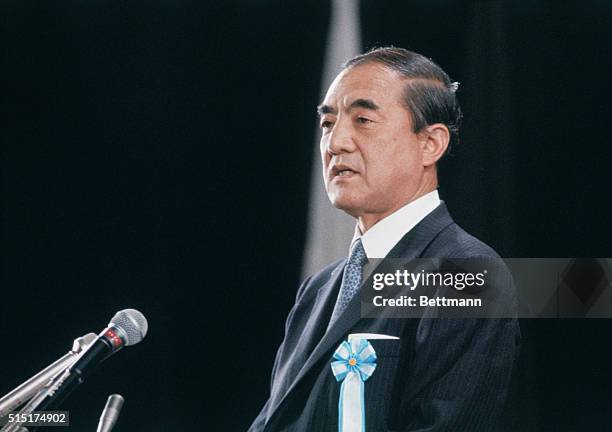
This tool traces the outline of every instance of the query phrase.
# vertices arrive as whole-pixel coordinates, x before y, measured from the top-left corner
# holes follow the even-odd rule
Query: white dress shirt
[[[390,215],[379,221],[362,235],[358,223],[355,229],[355,233],[351,243],[351,250],[355,241],[360,238],[368,259],[385,258],[389,252],[407,233],[440,204],[438,190],[434,190],[407,204]]]

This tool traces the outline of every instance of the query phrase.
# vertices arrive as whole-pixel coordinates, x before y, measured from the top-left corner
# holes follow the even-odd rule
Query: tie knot
[[[355,243],[349,257],[347,265],[356,265],[362,268],[367,261],[367,257],[364,248],[362,244],[361,239],[358,239]]]

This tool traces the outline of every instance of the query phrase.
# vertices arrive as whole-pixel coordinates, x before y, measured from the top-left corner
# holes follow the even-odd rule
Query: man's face
[[[422,140],[413,130],[410,113],[402,102],[406,80],[396,73],[377,63],[368,63],[345,70],[336,77],[319,109],[322,132],[320,147],[325,185],[328,196],[333,205],[355,217],[368,218],[380,220],[424,193],[424,174]]]

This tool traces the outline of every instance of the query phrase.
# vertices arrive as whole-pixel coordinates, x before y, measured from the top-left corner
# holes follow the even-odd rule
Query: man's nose
[[[328,144],[328,152],[331,154],[339,154],[345,152],[351,152],[355,150],[354,138],[352,128],[344,121],[337,121],[329,135]]]

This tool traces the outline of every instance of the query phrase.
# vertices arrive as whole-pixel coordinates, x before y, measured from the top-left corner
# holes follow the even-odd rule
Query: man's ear
[[[450,133],[446,125],[439,123],[427,126],[421,133],[422,135],[422,149],[423,165],[426,166],[434,165],[443,155],[446,151],[448,147],[450,139]]]

